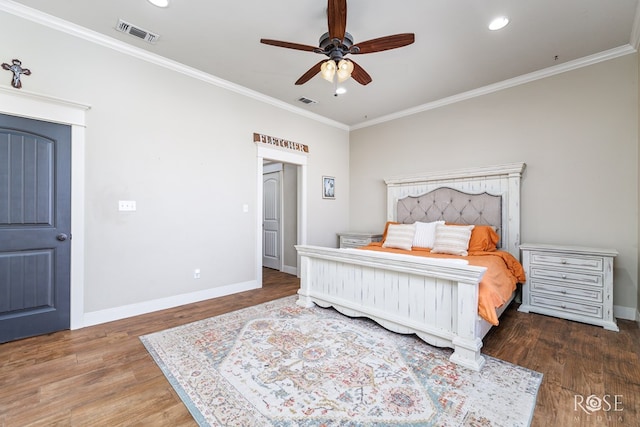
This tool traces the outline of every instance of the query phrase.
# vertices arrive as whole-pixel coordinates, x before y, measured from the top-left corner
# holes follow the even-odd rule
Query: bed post
[[[523,163],[514,164],[514,167],[507,171],[508,175],[508,186],[509,196],[507,209],[508,233],[505,244],[505,249],[513,255],[516,259],[520,260],[520,187],[522,175],[526,165]]]
[[[301,272],[300,279],[300,288],[298,291],[299,296],[296,302],[297,305],[307,308],[311,308],[315,305],[310,296],[310,286],[309,282],[312,278],[310,265],[311,261],[309,257],[305,256],[300,256],[300,268]],[[298,249],[298,246],[295,247]]]
[[[454,352],[450,357],[450,361],[476,371],[480,371],[485,362],[485,358],[481,354],[480,350],[483,345],[481,338],[477,337],[476,327],[477,323],[478,291],[478,282],[470,282],[458,281],[457,328],[455,335],[452,341]]]

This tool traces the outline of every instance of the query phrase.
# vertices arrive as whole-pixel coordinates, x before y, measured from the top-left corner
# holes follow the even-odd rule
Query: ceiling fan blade
[[[275,40],[267,39],[261,39],[260,42],[264,44],[280,47],[305,51],[314,51],[319,48],[314,46],[306,45],[295,43]]]
[[[415,35],[412,33],[404,33],[382,37],[358,43],[352,47],[352,51],[349,53],[356,54],[362,54],[378,52],[398,48],[414,43],[415,39]],[[355,51],[355,47],[359,48],[358,52]]]
[[[322,70],[321,69],[322,64],[327,60],[322,60],[316,64],[312,67],[299,78],[295,83],[295,85],[301,85],[307,82]]]
[[[344,38],[346,30],[347,10],[347,4],[346,0],[328,0],[327,13],[329,35],[331,39],[338,38],[341,42]]]
[[[363,68],[353,61],[354,60],[348,59],[353,63],[354,67],[353,72],[352,70],[351,76],[354,80],[362,85],[366,85],[372,82],[372,78]]]

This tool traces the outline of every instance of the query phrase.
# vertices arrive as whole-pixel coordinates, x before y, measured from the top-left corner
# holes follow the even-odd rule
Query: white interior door
[[[281,171],[263,173],[263,259],[263,266],[279,270],[282,270],[281,219]]]

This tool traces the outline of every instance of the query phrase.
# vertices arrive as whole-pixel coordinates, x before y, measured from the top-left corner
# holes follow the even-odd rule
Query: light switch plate
[[[121,211],[136,211],[136,201],[126,201],[120,200],[118,204],[118,210]]]

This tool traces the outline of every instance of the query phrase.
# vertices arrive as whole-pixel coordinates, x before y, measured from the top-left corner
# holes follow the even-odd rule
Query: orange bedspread
[[[481,317],[493,325],[499,325],[496,309],[505,304],[515,290],[517,283],[523,283],[525,279],[524,269],[517,259],[506,251],[470,252],[468,256],[458,256],[442,254],[431,254],[430,249],[418,248],[408,251],[400,249],[382,248],[382,242],[375,242],[360,248],[361,249],[439,258],[466,259],[470,265],[486,267],[487,269],[479,285],[479,299],[478,312]]]

